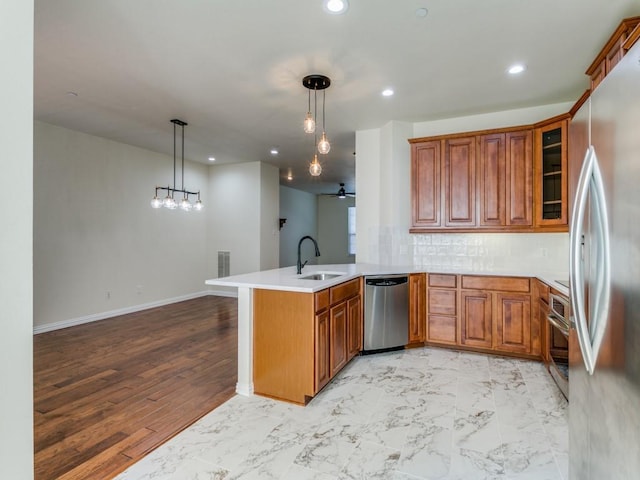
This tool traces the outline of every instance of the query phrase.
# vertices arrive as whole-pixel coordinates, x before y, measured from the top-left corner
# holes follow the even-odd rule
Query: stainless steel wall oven
[[[547,336],[547,344],[549,364],[549,372],[564,395],[568,398],[569,392],[569,342],[568,342],[570,323],[569,301],[564,297],[550,292],[549,297],[549,308],[547,316],[548,327]]]

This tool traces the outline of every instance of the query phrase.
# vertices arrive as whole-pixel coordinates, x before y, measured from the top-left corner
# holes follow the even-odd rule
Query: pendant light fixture
[[[325,103],[326,89],[330,86],[331,81],[327,76],[319,74],[312,74],[304,77],[302,81],[303,86],[309,90],[308,111],[305,121],[305,127],[304,129],[306,133],[314,133],[316,124],[315,119],[317,115],[317,90],[323,90],[323,96],[322,123],[323,129],[321,138],[317,145],[318,153],[323,154],[327,154],[330,150],[330,144],[327,137],[325,127]],[[310,98],[310,94],[311,90],[314,90],[314,115],[311,119]],[[307,127],[307,120],[310,126],[313,121],[313,129]]]
[[[179,206],[182,210],[187,211],[193,210],[200,211],[204,207],[200,198],[200,191],[196,192],[189,191],[184,188],[184,127],[189,124],[179,119],[172,119],[174,133],[173,138],[173,186],[169,185],[166,187],[155,186],[155,194],[151,202],[151,207],[155,209],[163,207],[173,210]],[[181,170],[182,178],[180,190],[176,188],[176,126],[181,126],[181,149],[182,153],[181,157],[182,161]],[[162,201],[158,196],[158,190],[165,190],[167,195]],[[183,197],[178,204],[174,197],[174,193],[182,193]],[[197,195],[197,202],[191,203],[189,199],[189,195]]]
[[[309,170],[310,175],[315,176],[320,176],[322,172],[322,168],[319,162],[318,161],[317,154],[314,154],[314,158],[312,162],[310,163]]]

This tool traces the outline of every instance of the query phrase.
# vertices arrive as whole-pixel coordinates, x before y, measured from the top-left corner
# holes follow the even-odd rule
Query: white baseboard
[[[253,382],[246,384],[248,383],[239,383],[239,381],[236,385],[236,393],[243,396],[252,396],[254,392],[254,387]]]
[[[214,296],[237,297],[237,292],[208,290],[147,303],[131,306],[104,312],[93,314],[34,327],[34,334],[43,333],[111,318],[117,316],[142,311],[148,309],[167,305],[183,301],[210,295]]]

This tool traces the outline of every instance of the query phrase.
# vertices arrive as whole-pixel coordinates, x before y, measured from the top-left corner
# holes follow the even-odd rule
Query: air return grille
[[[218,277],[226,277],[230,275],[230,251],[218,251]]]

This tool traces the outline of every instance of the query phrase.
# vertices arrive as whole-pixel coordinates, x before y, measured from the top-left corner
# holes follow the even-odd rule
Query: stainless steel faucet
[[[301,245],[305,239],[310,239],[313,243],[315,247],[315,256],[318,257],[321,255],[316,240],[311,237],[307,235],[303,237],[299,240],[297,252],[297,274],[302,274],[302,269],[308,261],[302,263],[301,258]]]

